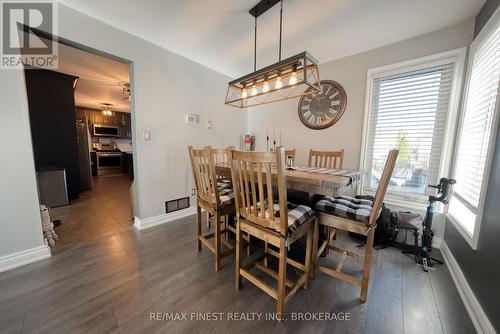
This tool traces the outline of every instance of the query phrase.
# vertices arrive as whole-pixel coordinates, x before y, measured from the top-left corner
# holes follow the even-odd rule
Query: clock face
[[[321,87],[319,92],[311,95],[305,95],[300,98],[298,106],[298,113],[300,119],[304,125],[312,129],[324,129],[329,127],[336,123],[342,116],[346,107],[347,100],[347,96],[345,91],[341,85],[334,81],[325,80],[320,81]],[[312,91],[312,88],[308,88],[305,93]]]

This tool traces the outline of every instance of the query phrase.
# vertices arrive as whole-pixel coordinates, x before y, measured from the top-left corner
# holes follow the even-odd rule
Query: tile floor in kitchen
[[[69,206],[58,207],[51,210],[52,220],[60,219],[62,224],[55,229],[59,239],[56,243],[56,246],[52,248],[52,252],[57,252],[68,247],[93,239],[122,232],[132,227],[133,223],[130,194],[129,188],[131,184],[128,175],[117,175],[119,176],[97,177],[93,177],[93,189],[80,193],[80,198],[71,202]]]

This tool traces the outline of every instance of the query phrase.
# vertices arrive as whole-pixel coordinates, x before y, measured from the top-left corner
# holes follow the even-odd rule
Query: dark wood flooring
[[[131,229],[118,234],[102,237],[59,252],[48,259],[0,274],[0,333],[9,333],[263,333],[474,333],[474,329],[446,267],[441,265],[436,271],[427,274],[415,265],[412,259],[391,248],[375,251],[373,276],[367,303],[362,305],[358,299],[360,289],[320,273],[308,289],[299,291],[286,306],[287,322],[280,324],[271,320],[228,320],[228,314],[258,313],[263,316],[275,312],[275,301],[244,279],[241,291],[234,288],[234,255],[222,260],[223,268],[219,273],[214,271],[213,255],[205,249],[199,253],[195,249],[194,217],[174,222],[139,232]],[[151,313],[177,313],[186,313],[188,320],[193,313],[222,312],[223,321],[151,320]],[[350,321],[292,320],[293,315],[309,313],[333,312],[349,313]],[[349,272],[359,272],[360,266],[348,259],[344,266]],[[338,241],[354,247],[348,238],[341,235]],[[332,256],[320,261],[334,263],[337,259]]]

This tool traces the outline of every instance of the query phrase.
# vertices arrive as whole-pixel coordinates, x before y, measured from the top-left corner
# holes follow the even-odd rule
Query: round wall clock
[[[324,129],[329,127],[336,123],[342,116],[345,110],[347,101],[347,96],[343,87],[338,82],[327,80],[320,81],[321,86],[320,91],[315,94],[302,96],[299,101],[298,106],[298,114],[302,123],[309,128],[314,129]],[[313,88],[309,88],[304,92],[310,92]]]

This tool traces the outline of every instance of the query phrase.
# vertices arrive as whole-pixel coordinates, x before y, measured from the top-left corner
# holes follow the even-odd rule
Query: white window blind
[[[372,84],[372,92],[368,123],[365,153],[363,191],[370,193],[376,189],[389,151],[395,148],[400,150],[396,166],[387,193],[387,197],[398,197],[406,201],[418,199],[422,202],[426,201],[427,185],[437,183],[439,174],[443,143],[452,87],[454,63],[436,66],[422,67],[418,70],[406,71],[387,76],[375,77]]]
[[[459,132],[459,138],[455,167],[455,176],[457,183],[454,187],[454,193],[451,200],[448,212],[466,229],[467,233],[473,236],[478,216],[481,196],[486,190],[483,182],[485,175],[488,158],[488,153],[492,144],[492,132],[495,121],[495,113],[498,96],[500,73],[500,27],[497,25],[490,35],[482,42],[471,49],[470,60],[471,64],[463,114]]]

